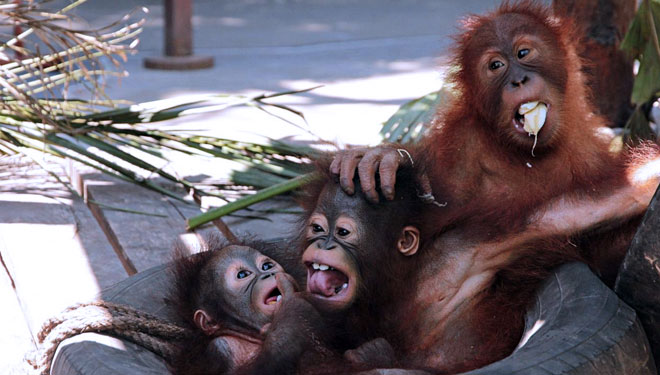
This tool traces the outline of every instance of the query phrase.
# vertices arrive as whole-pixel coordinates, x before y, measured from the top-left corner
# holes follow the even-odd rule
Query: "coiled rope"
[[[52,318],[45,322],[37,337],[40,347],[28,361],[35,370],[39,370],[41,375],[49,375],[53,358],[60,343],[66,339],[82,333],[91,332],[107,334],[131,341],[163,357],[169,363],[178,349],[178,343],[194,334],[190,329],[179,326],[156,316],[134,308],[130,306],[101,301],[77,304],[66,309],[58,316]]]

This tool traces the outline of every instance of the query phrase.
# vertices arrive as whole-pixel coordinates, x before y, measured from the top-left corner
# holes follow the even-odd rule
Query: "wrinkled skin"
[[[182,320],[196,330],[197,334],[189,342],[181,347],[186,349],[180,353],[175,361],[176,372],[188,374],[230,373],[252,361],[264,352],[263,335],[286,298],[290,300],[299,288],[291,276],[287,274],[277,262],[251,246],[226,244],[215,237],[208,237],[208,250],[188,257],[182,250],[178,250],[178,258],[175,262],[175,291],[171,298],[178,303]],[[271,251],[265,244],[254,242],[261,249]]]
[[[365,202],[358,198],[350,198],[333,186],[328,186],[319,198],[322,203],[309,218],[304,230],[306,246],[302,255],[303,264],[308,268],[307,290],[314,298],[331,303],[338,309],[348,309],[355,302],[359,289],[363,287],[358,261],[366,234],[357,213],[366,212]],[[331,267],[327,270],[321,270],[317,267]],[[321,277],[327,273],[328,277]]]
[[[376,274],[379,269],[389,269],[390,262],[398,262],[415,254],[419,246],[420,232],[414,225],[407,225],[406,215],[393,214],[405,207],[405,203],[395,202],[385,205],[375,205],[370,203],[360,195],[350,196],[343,192],[337,184],[329,181],[320,192],[316,200],[317,204],[307,216],[301,238],[302,260],[308,271],[307,290],[311,297],[336,310],[350,310],[356,304],[366,303],[367,298],[371,304],[380,290],[388,291],[388,280],[401,276]],[[385,257],[375,259],[372,255],[384,253]]]
[[[396,173],[401,167],[413,167],[412,158],[397,150],[405,150],[404,146],[390,145],[371,148],[356,148],[344,150],[337,153],[332,162],[330,168],[331,173],[338,176],[342,189],[349,195],[355,194],[355,188],[354,179],[356,171],[359,177],[361,189],[369,201],[373,203],[378,203],[379,199],[378,189],[387,200],[393,200],[395,195]],[[421,189],[424,194],[431,194],[432,190],[426,175],[420,173],[419,179]],[[380,175],[380,185],[376,186],[376,175]]]
[[[229,315],[246,326],[258,331],[269,321],[280,306],[277,296],[281,295],[276,282],[275,275],[285,272],[278,263],[254,249],[245,246],[231,245],[221,253],[217,254],[202,271],[212,281],[212,285],[207,285],[207,298],[224,307]],[[201,309],[197,311],[205,311]]]

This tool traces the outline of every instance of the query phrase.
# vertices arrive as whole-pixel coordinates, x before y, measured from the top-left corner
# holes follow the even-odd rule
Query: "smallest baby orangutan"
[[[301,353],[326,349],[318,337],[324,337],[324,323],[314,307],[295,293],[298,288],[292,277],[275,261],[263,253],[278,252],[269,245],[257,242],[245,242],[240,245],[223,243],[215,237],[207,239],[207,250],[188,257],[179,255],[175,263],[175,286],[170,299],[178,308],[179,318],[197,334],[182,346],[182,349],[174,362],[175,373],[190,375],[195,374],[281,374],[295,372]],[[286,311],[274,321],[276,313],[284,307]]]

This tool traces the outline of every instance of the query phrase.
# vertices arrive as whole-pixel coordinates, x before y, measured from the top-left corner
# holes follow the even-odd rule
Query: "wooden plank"
[[[234,214],[223,218],[224,223],[239,237],[252,236],[260,239],[264,239],[268,240],[289,237],[293,235],[297,227],[298,215],[284,212],[297,212],[302,210],[290,197],[277,197],[272,199],[253,205],[247,209],[238,211]]]
[[[171,261],[174,241],[181,240],[186,244],[191,253],[196,252],[201,247],[202,241],[200,234],[210,230],[217,233],[217,229],[207,226],[195,232],[187,232],[185,228],[185,218],[183,212],[192,215],[200,212],[196,205],[183,203],[131,183],[126,182],[99,173],[78,168],[79,183],[86,201],[105,232],[128,273],[138,272]]]
[[[3,241],[2,257],[14,282],[17,296],[30,330],[34,334],[40,329],[43,322],[70,305],[95,298],[101,288],[113,284],[127,276],[110,245],[81,199],[41,168],[21,158],[0,158],[0,237]],[[64,179],[66,175],[59,165],[50,163],[46,166]]]
[[[282,238],[291,235],[297,219],[297,215],[257,212],[263,210],[300,210],[291,199],[275,199],[255,205],[248,210],[243,210],[214,224],[208,224],[192,232],[186,232],[185,219],[200,214],[200,208],[195,204],[187,204],[128,182],[111,177],[76,163],[72,163],[69,172],[73,185],[77,187],[118,255],[128,273],[132,274],[170,261],[174,242],[180,240],[187,244],[190,253],[196,252],[202,245],[204,234],[210,232],[232,239],[230,231],[243,236],[252,236],[264,239]],[[157,181],[170,190],[178,191],[183,198],[187,193],[168,181]]]

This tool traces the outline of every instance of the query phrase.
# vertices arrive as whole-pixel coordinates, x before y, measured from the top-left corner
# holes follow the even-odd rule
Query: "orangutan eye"
[[[323,227],[317,224],[313,224],[311,225],[313,233],[318,233],[323,232]]]
[[[271,262],[265,262],[262,266],[262,270],[265,271],[266,271],[273,268],[274,266],[275,265]]]
[[[522,49],[518,51],[517,55],[519,59],[522,59],[530,53],[530,50],[528,49]]]
[[[252,272],[245,270],[241,270],[236,274],[237,279],[242,279],[250,275]]]
[[[351,232],[349,230],[342,228],[338,228],[337,233],[338,235],[343,237],[349,235]]]
[[[494,60],[496,61],[491,62],[489,66],[489,69],[492,70],[496,70],[504,66],[504,63],[498,60]]]

